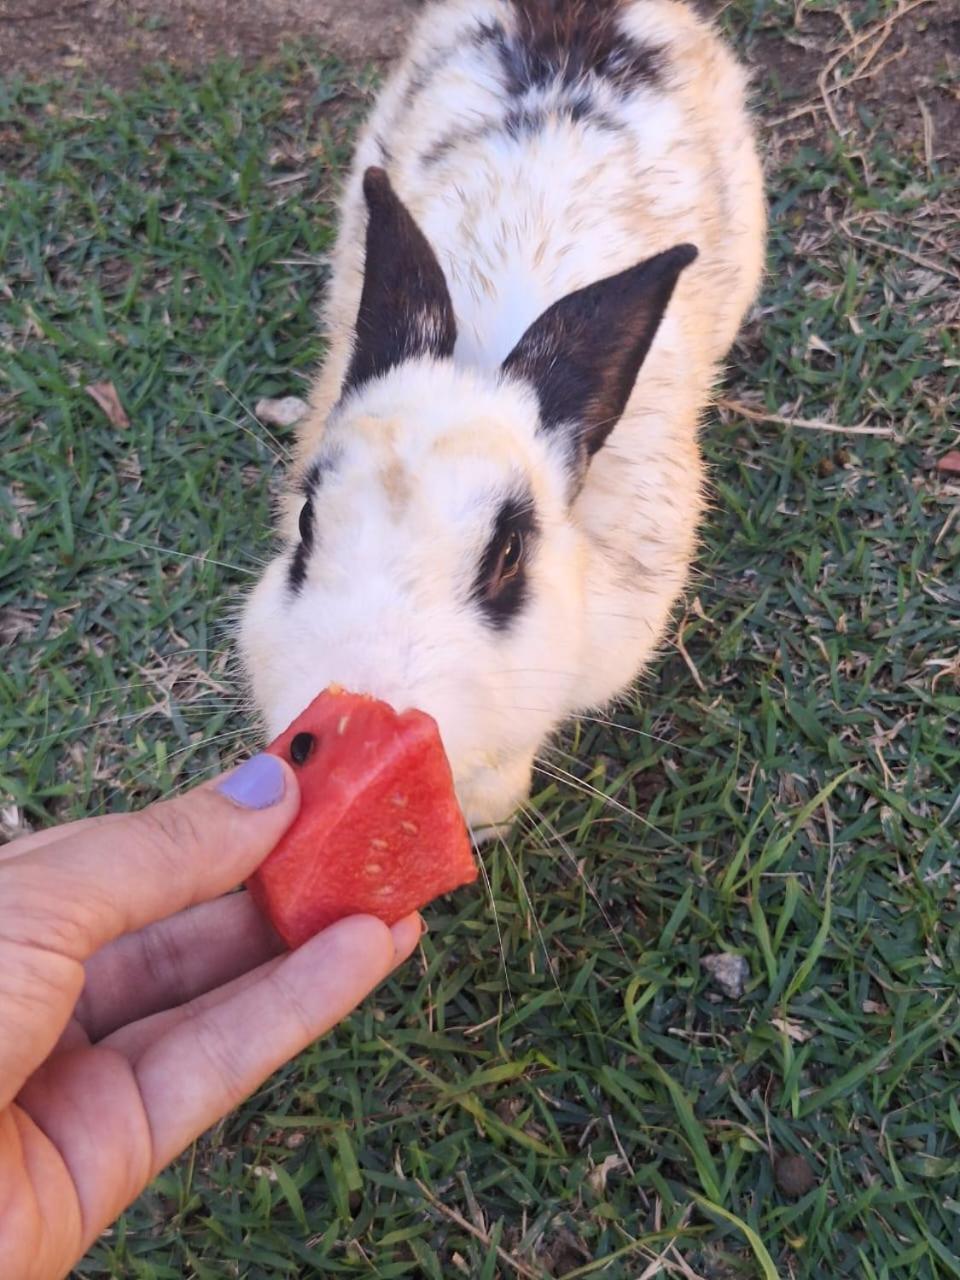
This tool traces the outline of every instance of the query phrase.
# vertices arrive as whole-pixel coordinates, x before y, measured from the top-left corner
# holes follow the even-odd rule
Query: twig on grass
[[[865,29],[839,48],[826,63],[817,78],[817,86],[824,107],[837,134],[841,136],[844,132],[830,97],[859,79],[865,78],[871,63],[892,32],[896,23],[914,9],[933,0],[909,0],[908,4],[901,3],[893,14]],[[875,39],[874,43],[851,76],[833,85],[828,85],[828,78],[842,61],[865,43]]]
[[[455,1210],[438,1199],[420,1179],[414,1179],[416,1185],[430,1205],[444,1216],[477,1239],[488,1248],[492,1245],[501,1261],[510,1267],[518,1274],[533,1280],[548,1280],[546,1273],[541,1270],[535,1270],[493,1241],[488,1234],[470,1222]]]
[[[775,414],[759,410],[743,402],[724,398],[717,398],[714,402],[716,407],[741,416],[749,420],[790,427],[855,435],[870,435],[897,439],[897,433],[893,427],[871,427],[862,423],[848,426],[819,419],[802,419]]]

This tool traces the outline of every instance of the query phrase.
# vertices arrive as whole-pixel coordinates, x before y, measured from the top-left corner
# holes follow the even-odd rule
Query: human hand
[[[84,820],[16,841],[0,850],[0,1275],[6,1280],[53,1280],[64,1275],[101,1232],[164,1166],[205,1129],[239,1103],[270,1073],[338,1022],[414,950],[423,926],[416,914],[390,928],[369,916],[343,920],[288,955],[245,893],[226,894],[261,862],[297,813],[297,781],[281,760],[258,755],[224,779],[136,813]]]

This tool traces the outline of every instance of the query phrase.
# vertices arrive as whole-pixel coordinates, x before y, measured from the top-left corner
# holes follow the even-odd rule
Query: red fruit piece
[[[441,895],[476,879],[477,867],[435,721],[423,712],[410,710],[400,714],[376,699],[332,688],[322,692],[266,750],[285,759],[298,772],[302,804],[297,818],[248,883],[252,896],[288,946],[295,947],[341,917],[371,913],[390,925]]]

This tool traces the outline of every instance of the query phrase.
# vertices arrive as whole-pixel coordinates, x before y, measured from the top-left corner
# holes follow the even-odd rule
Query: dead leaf
[[[960,450],[951,450],[938,460],[936,464],[936,469],[941,472],[951,474],[960,474]]]
[[[264,425],[280,427],[289,427],[301,420],[308,411],[309,405],[300,398],[293,396],[288,396],[277,399],[263,398],[255,405],[255,415]]]
[[[815,1031],[805,1027],[801,1024],[788,1019],[778,1018],[771,1018],[771,1025],[797,1043],[803,1043],[815,1036]]]
[[[701,963],[719,987],[731,998],[737,998],[742,995],[749,968],[747,960],[742,956],[724,952],[715,955],[702,957]]]
[[[890,1012],[888,1006],[880,1002],[870,999],[862,1001],[861,1007],[862,1011],[867,1014],[884,1015]]]
[[[605,1157],[600,1166],[595,1166],[587,1176],[587,1181],[594,1193],[600,1196],[605,1194],[607,1181],[609,1174],[617,1171],[625,1166],[623,1159],[617,1155],[612,1154]]]
[[[20,636],[29,635],[35,630],[37,622],[37,615],[11,606],[2,606],[0,610],[0,644],[7,645],[14,643]]]
[[[112,382],[88,384],[85,390],[103,411],[112,425],[120,429],[127,429],[130,425],[130,421],[120,401],[116,388]]]
[[[23,835],[30,834],[33,829],[26,819],[21,809],[15,803],[11,802],[0,807],[0,845],[10,842]]]
[[[811,333],[808,337],[807,343],[808,351],[820,351],[836,359],[836,354],[832,348],[823,340],[818,335]]]

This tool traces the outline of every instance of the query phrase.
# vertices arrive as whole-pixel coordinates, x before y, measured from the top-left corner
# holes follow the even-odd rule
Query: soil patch
[[[0,0],[0,63],[7,74],[18,73],[35,79],[96,75],[119,89],[135,86],[146,63],[161,61],[183,68],[200,68],[220,54],[251,61],[276,52],[289,40],[307,38],[349,61],[383,61],[396,54],[421,0],[231,0],[48,0]]]

